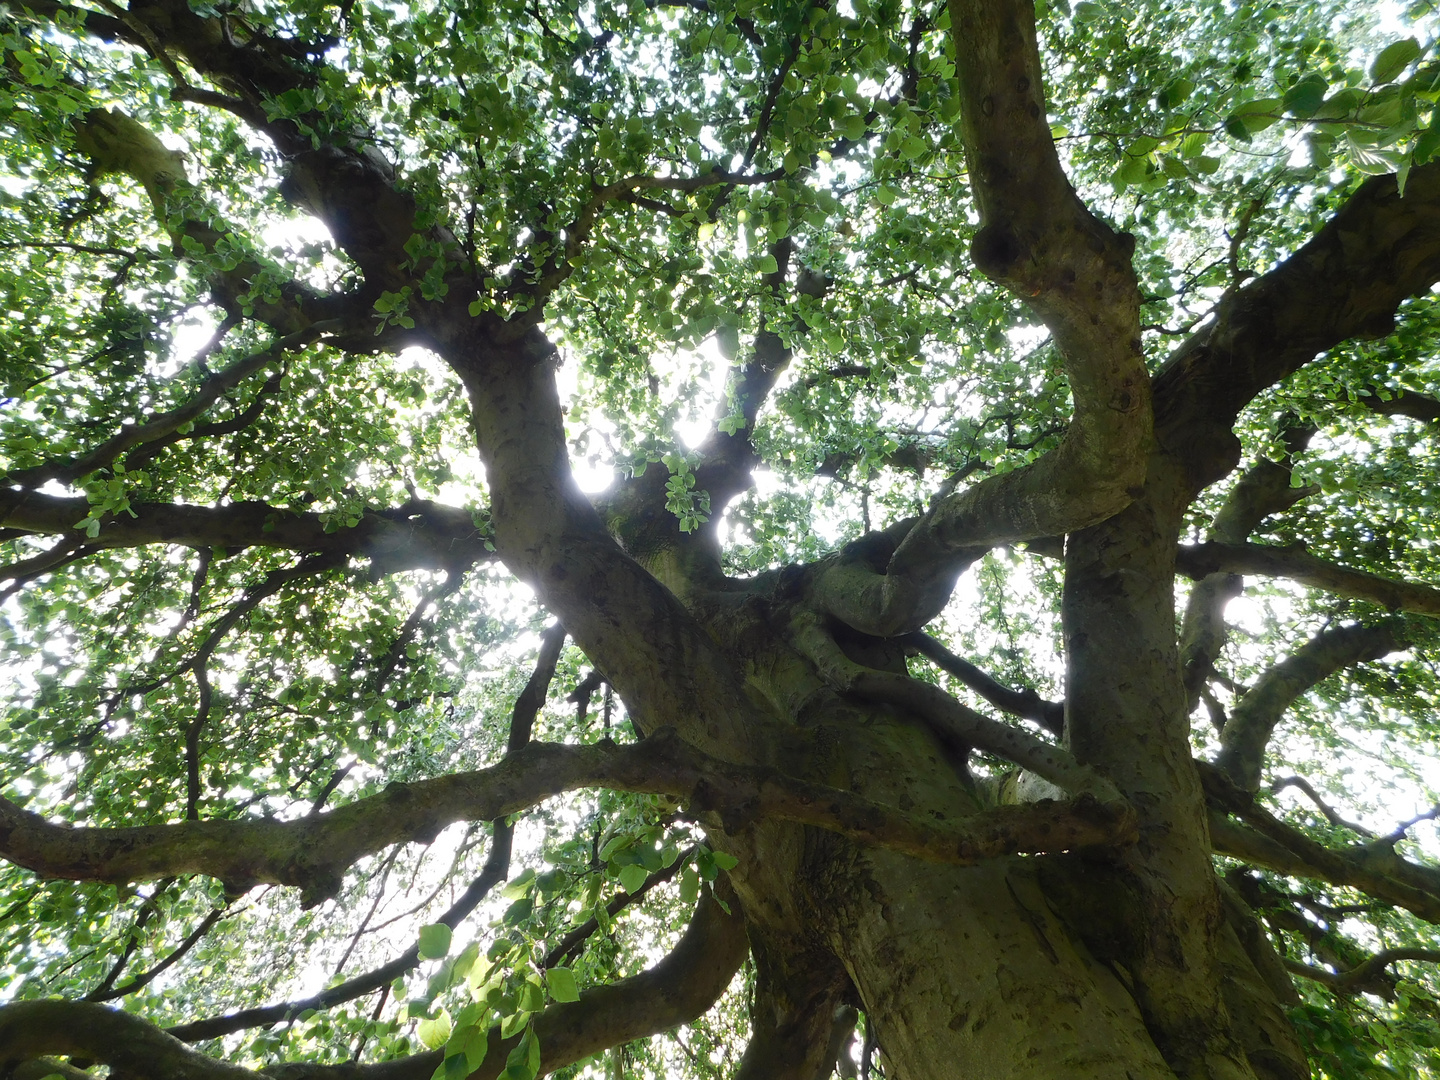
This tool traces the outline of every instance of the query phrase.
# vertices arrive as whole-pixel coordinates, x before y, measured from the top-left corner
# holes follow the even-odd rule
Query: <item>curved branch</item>
[[[53,999],[13,1002],[0,1007],[0,1062],[20,1062],[51,1055],[63,1055],[107,1063],[115,1074],[167,1080],[266,1080],[262,1074],[203,1055],[141,1018],[97,1003]]]
[[[1266,747],[1273,732],[1287,710],[1298,697],[1344,667],[1377,659],[1406,647],[1392,627],[1351,625],[1322,631],[1288,657],[1265,672],[1234,707],[1220,735],[1221,748],[1215,764],[1243,789],[1253,792],[1259,789]]]
[[[1340,849],[1328,848],[1256,805],[1251,794],[1239,788],[1215,767],[1203,761],[1196,761],[1210,810],[1209,829],[1213,851],[1290,876],[1322,880],[1332,884],[1356,888],[1378,900],[1403,907],[1427,921],[1440,924],[1440,869],[1411,862],[1396,853],[1393,846],[1398,838],[1389,837]],[[1228,814],[1242,819],[1237,823]]]
[[[692,1020],[709,1009],[728,986],[749,950],[742,917],[722,907],[707,889],[701,897],[691,921],[674,950],[653,967],[637,975],[584,991],[577,1002],[550,1006],[533,1020],[541,1049],[540,1076],[579,1061],[607,1047],[657,1034]],[[155,1080],[427,1080],[443,1062],[443,1050],[371,1065],[295,1063],[270,1066],[261,1074],[201,1055],[184,1042],[136,1016],[91,1003],[51,1000],[0,1005],[0,1061],[22,1062],[54,1054],[77,1056],[111,1065],[112,1073],[149,1077]],[[501,1039],[497,1028],[491,1030],[485,1061],[469,1080],[493,1080],[504,1068],[508,1052],[521,1038]]]
[[[1303,792],[1331,824],[1366,837],[1373,838],[1375,834],[1364,826],[1345,820],[1323,800],[1313,786],[1302,777],[1297,775],[1279,779],[1270,785],[1271,794],[1276,794],[1289,787],[1293,787]]]
[[[1187,713],[1192,712],[1229,637],[1223,613],[1229,601],[1243,592],[1243,581],[1236,573],[1211,571],[1194,587],[1187,603],[1180,639],[1180,655],[1187,700]],[[1317,490],[1311,487],[1291,485],[1292,471],[1288,464],[1262,459],[1249,469],[1232,488],[1212,522],[1209,534],[1212,540],[1240,545],[1267,516],[1283,511]],[[1282,434],[1291,455],[1306,445],[1314,429],[1297,427]]]
[[[0,856],[49,878],[124,882],[193,872],[219,878],[234,892],[265,882],[299,886],[307,907],[335,895],[347,868],[362,857],[395,843],[430,839],[450,823],[514,814],[562,792],[593,786],[640,793],[667,794],[688,802],[693,813],[717,813],[729,832],[758,817],[812,825],[925,859],[963,865],[1007,854],[1123,844],[1133,837],[1133,813],[1124,801],[1102,800],[1087,792],[1067,804],[1044,801],[1022,806],[1002,806],[978,815],[932,825],[844,791],[794,780],[772,769],[730,765],[695,751],[666,729],[638,744],[577,746],[532,743],[488,769],[408,784],[391,784],[382,792],[320,815],[289,821],[266,819],[188,821],[174,824],[115,828],[68,827],[52,824],[0,797]],[[1041,745],[1037,753],[1010,752],[1051,782],[1076,781],[1062,751]],[[1018,745],[1030,736],[1008,728]]]
[[[72,121],[77,148],[91,160],[95,175],[120,173],[128,176],[144,188],[159,224],[168,230],[178,255],[194,246],[211,253],[229,231],[212,223],[216,219],[187,178],[181,153],[168,149],[152,132],[120,109],[92,109]],[[289,279],[279,288],[256,289],[257,281],[278,271],[252,255],[229,270],[212,272],[210,283],[220,305],[235,314],[247,307],[262,321],[288,335],[302,332],[316,321],[331,319],[349,304],[349,299],[320,293]]]
[[[1139,324],[1139,294],[1131,261],[1134,239],[1118,235],[1086,209],[1062,171],[1048,124],[1032,6],[1019,2],[953,0],[950,7],[961,99],[960,128],[981,225],[971,248],[977,266],[1025,302],[1054,334],[1074,401],[1073,417],[1059,445],[1031,464],[938,499],[902,539],[880,572],[862,563],[837,562],[817,583],[816,594],[825,611],[861,632],[887,637],[920,628],[945,605],[958,572],[989,546],[1072,532],[1099,523],[1127,507],[1144,480],[1152,435],[1149,380],[1143,361]]]
[[[1285,965],[1290,972],[1310,980],[1318,982],[1339,993],[1349,993],[1363,991],[1392,964],[1404,961],[1415,961],[1440,964],[1440,951],[1420,948],[1396,948],[1383,950],[1355,967],[1341,972],[1330,972],[1291,960],[1286,960]]]
[[[1440,617],[1440,588],[1422,583],[1402,581],[1344,567],[1308,553],[1303,543],[1280,547],[1255,544],[1206,542],[1202,544],[1180,546],[1177,551],[1177,570],[1192,579],[1211,574],[1243,574],[1284,578],[1337,595],[1368,601],[1389,610]]]
[[[902,643],[913,647],[920,653],[996,707],[1010,713],[1035,722],[1058,737],[1064,733],[1064,704],[1043,699],[1032,689],[1017,691],[1004,686],[979,668],[948,650],[936,639],[921,631],[900,639]]]
[[[1402,302],[1440,280],[1440,162],[1410,170],[1402,199],[1394,175],[1368,179],[1316,236],[1278,267],[1246,285],[1223,303],[1215,322],[1180,345],[1154,379],[1156,434],[1194,493],[1227,473],[1238,459],[1239,443],[1231,428],[1241,409],[1261,391],[1285,378],[1321,353],[1346,340],[1385,337],[1393,329],[1395,312]]]

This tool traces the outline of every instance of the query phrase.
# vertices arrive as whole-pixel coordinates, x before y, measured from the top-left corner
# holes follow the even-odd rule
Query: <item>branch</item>
[[[716,813],[729,832],[759,818],[808,824],[927,860],[964,865],[1019,851],[1055,851],[1128,842],[1133,833],[1133,813],[1124,801],[1102,800],[1086,791],[1069,803],[1043,801],[1022,806],[1002,806],[968,818],[932,825],[844,791],[794,780],[773,769],[732,765],[698,753],[665,728],[638,744],[577,746],[532,743],[488,769],[386,787],[382,792],[320,815],[286,821],[257,818],[114,828],[56,826],[0,797],[0,856],[48,878],[99,881],[132,881],[194,872],[218,878],[234,893],[265,882],[299,886],[307,907],[336,895],[346,869],[360,858],[395,843],[430,840],[449,823],[511,815],[564,792],[594,786],[639,793],[666,794],[687,802],[693,814]],[[995,725],[1015,737],[1009,754],[1056,784],[1090,775],[1056,749],[1039,744],[1039,752],[1024,754],[1025,733]]]
[[[1341,818],[1338,813],[1323,800],[1311,784],[1300,776],[1290,776],[1276,781],[1270,785],[1271,794],[1276,794],[1288,787],[1293,787],[1303,792],[1331,824],[1367,837],[1374,837],[1374,832],[1360,825]]]
[[[1343,567],[1308,553],[1303,542],[1281,547],[1254,544],[1209,542],[1204,544],[1179,546],[1177,553],[1177,570],[1192,579],[1211,574],[1242,574],[1284,578],[1337,595],[1368,601],[1393,612],[1401,611],[1440,617],[1440,588],[1422,583],[1401,581]]]
[[[87,517],[91,508],[86,498],[70,498],[34,491],[0,487],[0,526],[37,534],[59,535],[92,549],[171,544],[199,548],[217,547],[232,551],[254,546],[317,553],[338,553],[371,559],[375,576],[415,569],[456,569],[494,558],[470,511],[416,499],[393,509],[364,511],[356,527],[328,531],[324,515],[285,509],[252,500],[216,506],[133,502],[127,512],[103,518],[98,535],[90,539],[76,524]]]
[[[1440,163],[1410,170],[1402,200],[1393,175],[1368,179],[1316,236],[1277,268],[1247,284],[1222,305],[1215,322],[1180,345],[1154,377],[1156,435],[1194,493],[1227,473],[1238,459],[1239,443],[1231,428],[1241,409],[1265,388],[1276,384],[1321,353],[1346,340],[1383,338],[1392,331],[1397,306],[1440,278]]]
[[[1035,722],[1057,736],[1063,735],[1064,725],[1064,703],[1044,700],[1032,689],[1017,691],[1004,686],[974,665],[952,653],[933,637],[921,631],[900,639],[902,643],[912,647],[992,704],[1007,712]]]
[[[540,1076],[561,1069],[611,1046],[645,1038],[687,1023],[710,1009],[730,983],[749,950],[743,920],[737,911],[729,912],[706,890],[701,896],[690,923],[674,949],[655,966],[635,976],[585,990],[577,1002],[550,1006],[531,1022],[541,1050]],[[266,1069],[269,1080],[427,1080],[443,1061],[442,1050],[373,1065],[321,1065],[297,1062]],[[501,1039],[498,1027],[491,1029],[483,1065],[469,1076],[469,1080],[494,1080],[505,1067],[508,1054],[522,1036]],[[737,906],[732,896],[727,906]]]
[[[384,965],[304,999],[244,1010],[170,1028],[168,1033],[187,1042],[204,1041],[248,1028],[286,1022],[304,1011],[326,1009],[381,989],[419,964],[418,943]],[[565,637],[563,628],[557,623],[545,631],[535,669],[513,706],[507,746],[512,754],[528,744],[536,716],[544,703]],[[508,878],[514,828],[504,815],[493,820],[491,850],[479,875],[452,906],[436,920],[454,930],[483,901],[495,885]]]
[[[52,999],[14,1002],[0,1007],[0,1062],[22,1062],[48,1055],[62,1055],[108,1064],[114,1074],[166,1080],[265,1080],[265,1075],[202,1055],[138,1016],[95,1003]]]
[[[197,1042],[221,1037],[244,1029],[287,1022],[307,1010],[322,1010],[362,997],[386,986],[419,965],[418,943],[387,963],[307,998],[242,1010],[169,1028],[168,1034],[187,1042]],[[513,828],[502,819],[495,823],[490,853],[481,872],[452,906],[436,920],[454,930],[480,904],[494,887],[508,877]]]
[[[1232,488],[1210,526],[1211,540],[1241,545],[1266,517],[1284,510],[1316,491],[1311,487],[1293,487],[1289,456],[1299,452],[1307,443],[1314,429],[1294,426],[1281,435],[1289,451],[1284,464],[1262,459],[1249,469]],[[1229,601],[1243,592],[1243,581],[1234,573],[1210,573],[1197,583],[1188,600],[1181,631],[1180,652],[1188,715],[1193,710],[1229,637],[1223,613]]]
[[[217,217],[186,176],[182,154],[168,149],[150,130],[119,109],[92,109],[72,121],[77,148],[92,161],[94,175],[125,174],[143,187],[161,226],[168,231],[178,256],[194,247],[210,253],[231,230],[213,224]],[[289,336],[304,330],[315,321],[332,319],[349,299],[320,293],[289,279],[279,288],[256,286],[265,277],[274,277],[279,269],[252,255],[229,270],[213,272],[209,280],[219,305],[236,314],[248,305],[258,319]],[[241,250],[249,248],[240,240]]]
[[[795,643],[816,665],[822,676],[836,689],[896,705],[911,711],[944,737],[999,756],[1031,772],[1073,796],[1084,796],[1114,809],[1121,821],[1133,822],[1133,811],[1109,780],[1061,748],[1045,742],[1019,728],[990,719],[965,706],[941,688],[904,675],[869,668],[848,659],[824,628],[813,621],[796,626]]]
[[[1376,413],[1388,416],[1403,416],[1423,422],[1432,423],[1440,419],[1440,400],[1408,390],[1392,391],[1388,399],[1382,398],[1378,395],[1370,392],[1362,393],[1358,398],[1359,403]]]
[[[1072,532],[1103,521],[1128,506],[1144,479],[1152,435],[1149,384],[1141,349],[1138,288],[1131,262],[1134,238],[1119,236],[1087,210],[1064,176],[1048,125],[1032,7],[1020,1],[956,0],[950,6],[962,105],[959,124],[981,225],[970,250],[977,266],[1027,304],[1054,335],[1074,401],[1073,417],[1059,445],[1030,464],[937,500],[900,542],[884,567],[838,560],[817,582],[816,595],[825,611],[862,632],[887,637],[920,628],[948,601],[955,575],[989,546]]]
[[[228,908],[216,908],[211,911],[179,945],[153,967],[120,986],[88,994],[84,1000],[94,1002],[113,1000],[139,991],[185,956],[227,913]]]
[[[1363,991],[1393,963],[1404,961],[1420,961],[1430,963],[1440,963],[1440,951],[1420,948],[1396,948],[1383,950],[1357,966],[1343,972],[1330,972],[1287,959],[1284,964],[1289,971],[1307,979],[1318,982],[1339,993],[1350,993]]]
[[[1394,837],[1338,849],[1325,847],[1255,804],[1251,794],[1240,789],[1214,766],[1196,761],[1210,809],[1209,828],[1213,851],[1290,876],[1322,880],[1334,885],[1354,887],[1377,900],[1402,907],[1431,923],[1440,923],[1440,869],[1410,862],[1393,851]],[[1232,821],[1227,815],[1239,817],[1241,822]]]
[[[622,892],[607,903],[605,910],[612,920],[621,911],[639,901],[654,888],[671,880],[682,871],[698,849],[693,846],[680,853],[672,864],[650,874],[635,892]],[[592,917],[568,933],[545,954],[540,966],[546,969],[572,961],[578,954],[585,941],[599,929],[599,921]]]
[[[1329,676],[1347,666],[1374,660],[1407,647],[1391,627],[1351,625],[1322,631],[1286,659],[1267,670],[1233,708],[1220,736],[1221,748],[1215,764],[1242,788],[1253,792],[1259,789],[1265,749],[1275,728],[1294,701]]]

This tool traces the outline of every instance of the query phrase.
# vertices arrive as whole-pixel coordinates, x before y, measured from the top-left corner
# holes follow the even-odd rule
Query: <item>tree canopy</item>
[[[334,1080],[566,1076],[1347,1078],[1440,1072],[1439,519],[1435,512],[1440,386],[1440,29],[1430,3],[993,0],[340,0],[0,0],[0,622],[9,692],[0,719],[0,1071],[13,1077]]]

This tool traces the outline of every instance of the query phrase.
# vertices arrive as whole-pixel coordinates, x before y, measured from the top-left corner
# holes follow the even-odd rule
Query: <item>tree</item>
[[[889,1076],[1342,1077],[1432,1070],[1440,875],[1416,843],[1436,699],[1433,444],[1440,266],[1440,66],[1429,47],[1341,4],[918,2],[707,0],[227,4],[4,1],[4,362],[3,611],[15,690],[4,717],[0,927],[9,956],[0,1055],[15,1076],[255,1077],[351,1080],[646,1071],[807,1078],[874,1068]]]

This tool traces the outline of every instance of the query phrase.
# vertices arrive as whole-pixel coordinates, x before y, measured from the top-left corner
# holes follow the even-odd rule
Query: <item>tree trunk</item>
[[[1079,757],[1113,774],[1142,816],[1140,843],[1118,854],[1017,856],[972,867],[939,867],[813,830],[764,822],[716,838],[743,858],[733,876],[751,928],[769,1011],[791,1041],[791,1067],[777,1068],[786,1041],[772,1031],[763,1040],[772,1070],[752,1075],[826,1077],[830,1066],[792,1046],[817,1050],[828,1031],[823,1021],[840,1001],[864,1009],[893,1073],[908,1080],[956,1077],[1253,1077],[1296,1080],[1309,1075],[1305,1057],[1284,1014],[1288,986],[1262,977],[1266,956],[1249,957],[1222,904],[1211,862],[1203,799],[1190,755],[1170,588],[1176,534],[1174,514],[1165,519],[1143,500],[1113,521],[1069,538],[1065,624],[1070,656],[1068,742]],[[752,698],[788,708],[776,755],[784,770],[937,820],[983,809],[993,787],[970,778],[963,748],[946,744],[904,710],[834,692],[795,652],[784,629],[794,616],[786,604],[725,596],[692,599],[691,608],[747,675]],[[835,633],[848,655],[873,667],[904,668],[894,643]]]

